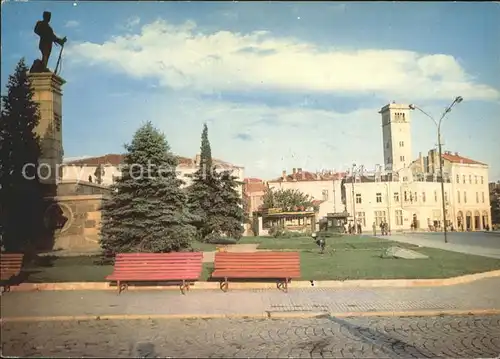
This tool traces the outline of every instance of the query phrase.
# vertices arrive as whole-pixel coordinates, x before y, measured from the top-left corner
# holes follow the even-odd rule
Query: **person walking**
[[[375,222],[373,222],[372,226],[373,232],[373,236],[376,236],[377,234],[377,227]]]

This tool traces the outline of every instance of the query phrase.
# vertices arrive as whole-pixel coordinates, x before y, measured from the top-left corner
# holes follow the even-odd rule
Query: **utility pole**
[[[355,176],[355,172],[356,164],[353,164],[352,171],[351,182],[352,188],[352,192],[353,210],[353,221],[354,221],[353,225],[356,226],[356,217],[355,198],[355,191],[354,186]]]
[[[411,110],[417,109],[432,120],[435,124],[437,128],[438,143],[439,161],[440,176],[441,188],[442,208],[444,225],[444,242],[448,244],[447,233],[447,223],[446,210],[445,193],[444,186],[443,163],[442,151],[441,132],[441,125],[444,118],[451,110],[454,105],[459,103],[463,101],[463,97],[457,96],[452,103],[452,104],[447,107],[438,122],[430,115],[417,106],[413,104],[409,106]]]

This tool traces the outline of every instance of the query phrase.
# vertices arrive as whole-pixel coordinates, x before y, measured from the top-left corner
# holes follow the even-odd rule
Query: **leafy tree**
[[[313,204],[313,198],[306,194],[296,189],[280,189],[268,188],[264,194],[263,203],[265,208],[282,208],[288,211],[294,210],[298,207],[311,207]]]
[[[43,221],[43,212],[44,208],[43,195],[44,188],[40,181],[37,173],[38,163],[41,153],[39,138],[34,131],[40,120],[38,105],[33,99],[34,93],[28,77],[28,69],[23,58],[18,63],[13,74],[8,79],[6,95],[2,96],[2,106],[0,116],[0,214],[0,236],[2,240],[2,244],[7,251],[17,251],[26,249],[38,239]]]
[[[111,198],[104,203],[102,211],[103,221],[101,231],[102,236],[101,243],[102,249],[114,252],[163,252],[178,251],[189,247],[196,234],[196,230],[191,224],[194,218],[186,209],[186,195],[180,188],[182,181],[177,178],[175,170],[178,164],[177,158],[171,153],[169,145],[164,135],[155,128],[148,122],[137,130],[131,143],[125,146],[127,151],[122,169],[122,175],[112,187]]]
[[[490,202],[491,208],[492,224],[500,224],[500,180],[499,183],[490,190]]]

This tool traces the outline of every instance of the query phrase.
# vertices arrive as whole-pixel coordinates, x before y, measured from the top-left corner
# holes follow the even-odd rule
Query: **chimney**
[[[293,168],[293,175],[295,175],[297,171],[296,168]]]
[[[287,173],[286,175],[286,170],[283,170],[282,173],[282,178],[285,179],[286,179]]]
[[[302,172],[302,168],[298,168],[297,170],[298,174],[301,174]]]
[[[455,152],[455,156],[459,156],[459,153],[457,152]]]

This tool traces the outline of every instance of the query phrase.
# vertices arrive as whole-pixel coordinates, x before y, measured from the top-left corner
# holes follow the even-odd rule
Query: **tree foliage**
[[[218,172],[214,166],[211,154],[211,148],[208,136],[208,128],[205,123],[201,136],[200,159],[199,168],[193,175],[193,181],[191,185],[188,189],[188,198],[189,210],[199,219],[196,223],[198,237],[201,241],[210,242],[216,241],[222,237],[230,237],[238,240],[243,232],[244,214],[241,197],[237,189],[239,185],[236,181],[236,178],[229,172]]]
[[[41,154],[40,141],[34,131],[40,121],[38,105],[33,99],[34,94],[28,75],[28,69],[23,58],[18,63],[14,72],[8,79],[6,95],[2,95],[2,103],[0,119],[0,235],[3,245],[7,251],[16,251],[25,249],[27,245],[36,241],[43,223],[43,187],[37,173],[39,159]]]
[[[500,180],[497,185],[493,187],[490,191],[490,201],[491,209],[492,223],[495,224],[499,225],[500,223]]]
[[[122,168],[122,175],[112,187],[111,198],[104,203],[102,211],[101,245],[103,249],[115,252],[163,252],[178,251],[189,247],[196,234],[196,230],[191,224],[194,218],[186,209],[186,194],[181,189],[182,181],[176,176],[177,159],[171,152],[166,137],[148,122],[137,130],[131,143],[125,146],[127,151]]]
[[[263,208],[281,208],[288,211],[294,210],[298,207],[302,207],[307,208],[313,206],[313,198],[310,196],[296,189],[282,189],[266,188],[263,199]]]

